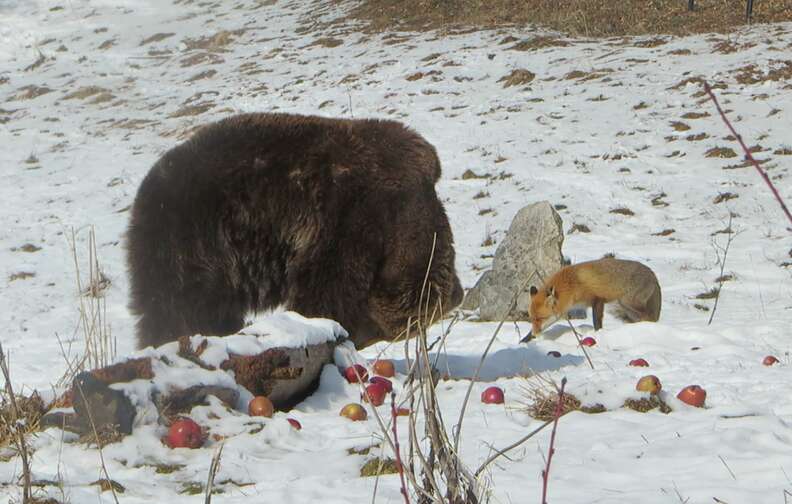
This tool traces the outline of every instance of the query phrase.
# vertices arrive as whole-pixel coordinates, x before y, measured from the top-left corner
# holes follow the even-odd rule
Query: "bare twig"
[[[733,135],[737,140],[744,152],[747,160],[755,167],[757,171],[767,184],[791,224],[792,224],[792,214],[786,205],[778,191],[766,173],[752,155],[750,151],[743,141],[742,136],[738,134],[726,116],[719,103],[716,97],[708,83],[704,80],[704,89],[710,97],[724,122]]]
[[[578,342],[578,346],[583,352],[591,368],[591,369],[595,369],[593,364],[587,351],[585,346],[582,343],[581,337],[574,326],[568,318],[566,320],[575,335]]]
[[[16,435],[17,450],[19,453],[22,463],[23,495],[23,504],[28,504],[31,500],[31,474],[29,456],[29,450],[24,435],[24,430],[21,424],[22,420],[11,382],[9,369],[5,354],[0,342],[0,366],[5,382],[5,389],[11,405],[11,410],[13,414],[11,423]]]
[[[723,256],[720,252],[717,245],[713,243],[720,266],[720,271],[718,279],[718,285],[713,306],[707,325],[711,325],[715,315],[724,281],[724,271],[727,257],[730,245],[737,234],[732,228],[732,223],[734,214],[730,212],[728,225],[726,229],[728,234],[726,245],[722,248]]]
[[[488,458],[475,472],[475,476],[479,476],[486,468],[491,463],[495,461],[498,457],[503,456],[509,451],[519,446],[528,440],[555,421],[555,419],[547,421],[522,438],[508,446],[500,450],[493,448],[496,453]]]
[[[520,293],[523,292],[536,273],[535,270],[514,294],[511,302],[502,319],[499,323],[483,352],[473,377],[472,377],[464,398],[458,421],[455,427],[454,442],[454,450],[458,451],[459,442],[462,425],[466,409],[473,387],[477,382],[482,368],[489,351],[501,329],[509,315],[515,307]]]
[[[718,457],[721,461],[732,477],[735,481],[737,480],[736,476],[729,466],[728,465],[725,460],[721,455],[718,455]]]
[[[405,481],[404,470],[401,458],[397,430],[397,412],[395,404],[395,400],[396,394],[392,392],[391,395],[391,407],[392,429],[395,451],[395,457],[398,471],[400,476],[401,492],[404,498],[405,504],[409,504],[408,490]]]
[[[213,492],[214,481],[220,466],[220,461],[225,443],[221,443],[219,447],[214,454],[210,466],[207,481],[205,495],[205,504],[211,504],[211,500]]]
[[[566,383],[566,378],[562,378],[558,401],[553,425],[545,468],[542,472],[543,485],[542,496],[542,504],[548,504],[546,499],[550,473],[550,464],[555,451],[554,445],[558,422],[561,415],[563,405],[564,391]]]

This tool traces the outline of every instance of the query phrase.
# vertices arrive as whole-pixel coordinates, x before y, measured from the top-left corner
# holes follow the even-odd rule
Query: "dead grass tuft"
[[[508,48],[511,50],[524,51],[532,51],[552,47],[565,47],[570,45],[570,43],[556,37],[546,36],[539,36],[534,38],[520,41]]]
[[[38,394],[34,392],[30,397],[16,396],[16,405],[18,409],[19,417],[13,410],[12,405],[5,393],[0,397],[0,449],[8,446],[16,441],[17,432],[14,428],[14,421],[19,422],[19,425],[24,425],[24,435],[26,436],[31,433],[38,431],[40,420],[47,408],[43,401]]]
[[[610,210],[609,213],[616,214],[618,214],[628,216],[632,216],[636,214],[633,211],[628,208],[624,207],[621,207]]]
[[[223,30],[212,35],[198,38],[188,38],[183,41],[186,46],[186,50],[199,50],[213,53],[220,52],[226,52],[225,47],[231,44],[236,37],[244,33],[244,30],[237,30],[229,31]]]
[[[726,147],[715,147],[706,151],[705,155],[706,157],[727,158],[731,158],[738,157],[736,153],[733,149]]]
[[[509,74],[500,78],[497,82],[503,82],[503,87],[506,88],[514,86],[518,86],[525,85],[533,81],[535,77],[535,74],[525,69],[515,69]]]
[[[65,100],[80,99],[84,99],[103,93],[107,93],[109,90],[96,86],[86,86],[82,87],[75,91],[65,95],[60,99]]]
[[[543,421],[548,421],[553,420],[556,416],[556,410],[558,403],[559,393],[549,380],[538,376],[527,380],[527,384],[521,388],[523,410],[533,418]],[[561,416],[571,411],[581,411],[581,401],[571,394],[565,391],[563,400]]]
[[[738,83],[746,85],[750,85],[769,81],[792,80],[792,60],[772,60],[767,63],[768,68],[766,71],[761,69],[754,64],[747,65],[736,70],[737,74],[735,78]]]
[[[368,477],[392,474],[398,474],[398,466],[396,460],[389,458],[381,458],[377,457],[366,461],[360,470],[360,477]]]
[[[644,413],[658,408],[662,413],[667,414],[673,410],[661,399],[656,395],[654,394],[647,398],[635,399],[627,399],[624,404],[624,407],[639,412]]]

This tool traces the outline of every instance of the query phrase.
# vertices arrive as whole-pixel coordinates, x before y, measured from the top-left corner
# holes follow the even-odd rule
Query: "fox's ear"
[[[534,296],[537,294],[538,290],[536,286],[531,286],[529,292],[530,292],[530,296]]]
[[[556,303],[557,299],[555,287],[550,286],[546,291],[546,302],[547,306],[552,308]]]

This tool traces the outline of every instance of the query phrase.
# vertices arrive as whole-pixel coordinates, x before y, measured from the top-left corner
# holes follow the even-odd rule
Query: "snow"
[[[740,84],[750,64],[765,73],[792,60],[792,24],[750,27],[730,34],[669,38],[570,39],[563,45],[518,52],[502,41],[508,36],[524,39],[549,33],[528,27],[448,34],[365,34],[343,17],[343,8],[306,1],[209,3],[108,0],[72,0],[65,3],[0,1],[0,273],[3,279],[0,324],[16,390],[50,390],[67,368],[56,333],[71,357],[82,352],[75,267],[67,238],[74,228],[82,281],[88,269],[88,230],[95,228],[99,261],[111,284],[105,293],[108,319],[122,359],[134,354],[133,318],[128,312],[123,237],[135,189],[155,160],[198,125],[239,112],[276,111],[347,117],[385,117],[404,121],[436,145],[444,168],[438,188],[455,234],[458,272],[466,289],[486,269],[514,214],[524,205],[545,199],[559,206],[567,234],[563,252],[576,263],[609,253],[647,263],[657,274],[664,293],[660,323],[624,324],[606,314],[603,330],[594,334],[589,320],[575,322],[579,332],[596,337],[591,369],[568,328],[558,323],[534,343],[518,345],[530,325],[505,323],[474,386],[473,399],[493,381],[506,390],[506,407],[470,403],[463,427],[461,457],[471,468],[540,424],[521,409],[530,372],[568,381],[569,390],[587,404],[603,403],[610,411],[599,414],[572,413],[560,420],[548,499],[555,504],[589,502],[784,502],[784,491],[792,492],[792,401],[785,387],[792,377],[789,331],[792,320],[792,267],[792,236],[777,203],[753,168],[735,168],[743,157],[697,83],[679,84],[697,76],[728,86],[715,92],[748,146],[761,145],[756,155],[789,203],[792,198],[790,166],[792,96],[790,78]],[[371,499],[375,480],[358,476],[365,458],[346,451],[378,442],[377,422],[351,422],[337,416],[344,404],[359,401],[359,391],[327,365],[318,391],[291,412],[261,421],[214,403],[194,409],[192,416],[226,443],[219,475],[222,502],[363,502]],[[144,421],[131,436],[102,450],[110,476],[126,487],[122,502],[194,502],[198,497],[180,493],[187,483],[204,483],[217,439],[198,450],[168,449],[159,442],[165,428]],[[64,484],[43,486],[40,493],[73,503],[113,501],[90,483],[101,477],[98,452],[51,428],[34,438],[33,479]],[[444,418],[455,419],[482,352],[497,325],[467,320],[455,324],[442,349],[438,365],[450,378],[437,387]],[[494,502],[537,502],[549,433],[544,431],[487,471]],[[271,344],[295,327],[309,342],[338,330],[331,323],[278,313],[254,325],[261,338],[228,339],[226,345]],[[647,372],[659,376],[672,413],[639,413],[619,407],[626,397],[640,398],[633,384]],[[707,325],[714,301],[694,297],[715,287],[730,214],[736,231],[723,271],[735,279],[725,282],[713,323]],[[338,353],[347,363],[384,356],[395,360],[399,374],[406,371],[402,345],[379,344],[357,355],[347,347]],[[690,408],[675,399],[676,392],[691,383],[707,389],[707,409]],[[388,475],[378,481],[378,502],[401,502],[397,478]],[[13,483],[21,470],[18,458],[0,458],[0,482]],[[498,80],[521,67],[536,74],[529,84],[507,87]],[[735,149],[735,158],[706,157],[714,147]],[[626,363],[640,356],[650,361],[650,368],[630,368]],[[4,484],[0,496],[19,498],[18,486]],[[184,465],[170,474],[156,473],[156,465]],[[772,353],[782,362],[767,368],[760,361]],[[324,37],[342,41],[335,48],[318,43]],[[302,431],[289,428],[286,417],[298,418]],[[213,44],[199,39],[230,31]],[[591,232],[569,232],[574,224],[587,225]],[[483,178],[461,179],[468,168]],[[432,328],[431,339],[441,334],[446,324]],[[715,203],[722,192],[739,196]],[[610,212],[629,207],[633,217]],[[727,41],[735,51],[718,50]],[[677,132],[675,121],[691,129]],[[25,243],[41,249],[23,252]]]

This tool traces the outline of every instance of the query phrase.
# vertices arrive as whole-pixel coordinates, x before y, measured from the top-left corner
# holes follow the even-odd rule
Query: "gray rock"
[[[480,319],[485,321],[516,320],[524,320],[528,318],[528,308],[530,304],[529,290],[531,286],[541,286],[544,280],[563,266],[563,259],[561,249],[564,236],[561,218],[549,202],[543,201],[523,207],[515,216],[505,238],[497,247],[492,269],[484,272],[475,286],[469,290],[462,305],[463,309],[473,310],[478,308]],[[517,294],[516,306],[511,312],[507,312]]]
[[[75,425],[80,433],[116,431],[123,434],[131,434],[136,411],[130,401],[123,392],[111,388],[88,372],[83,372],[74,377],[72,388],[73,402],[76,419]]]

